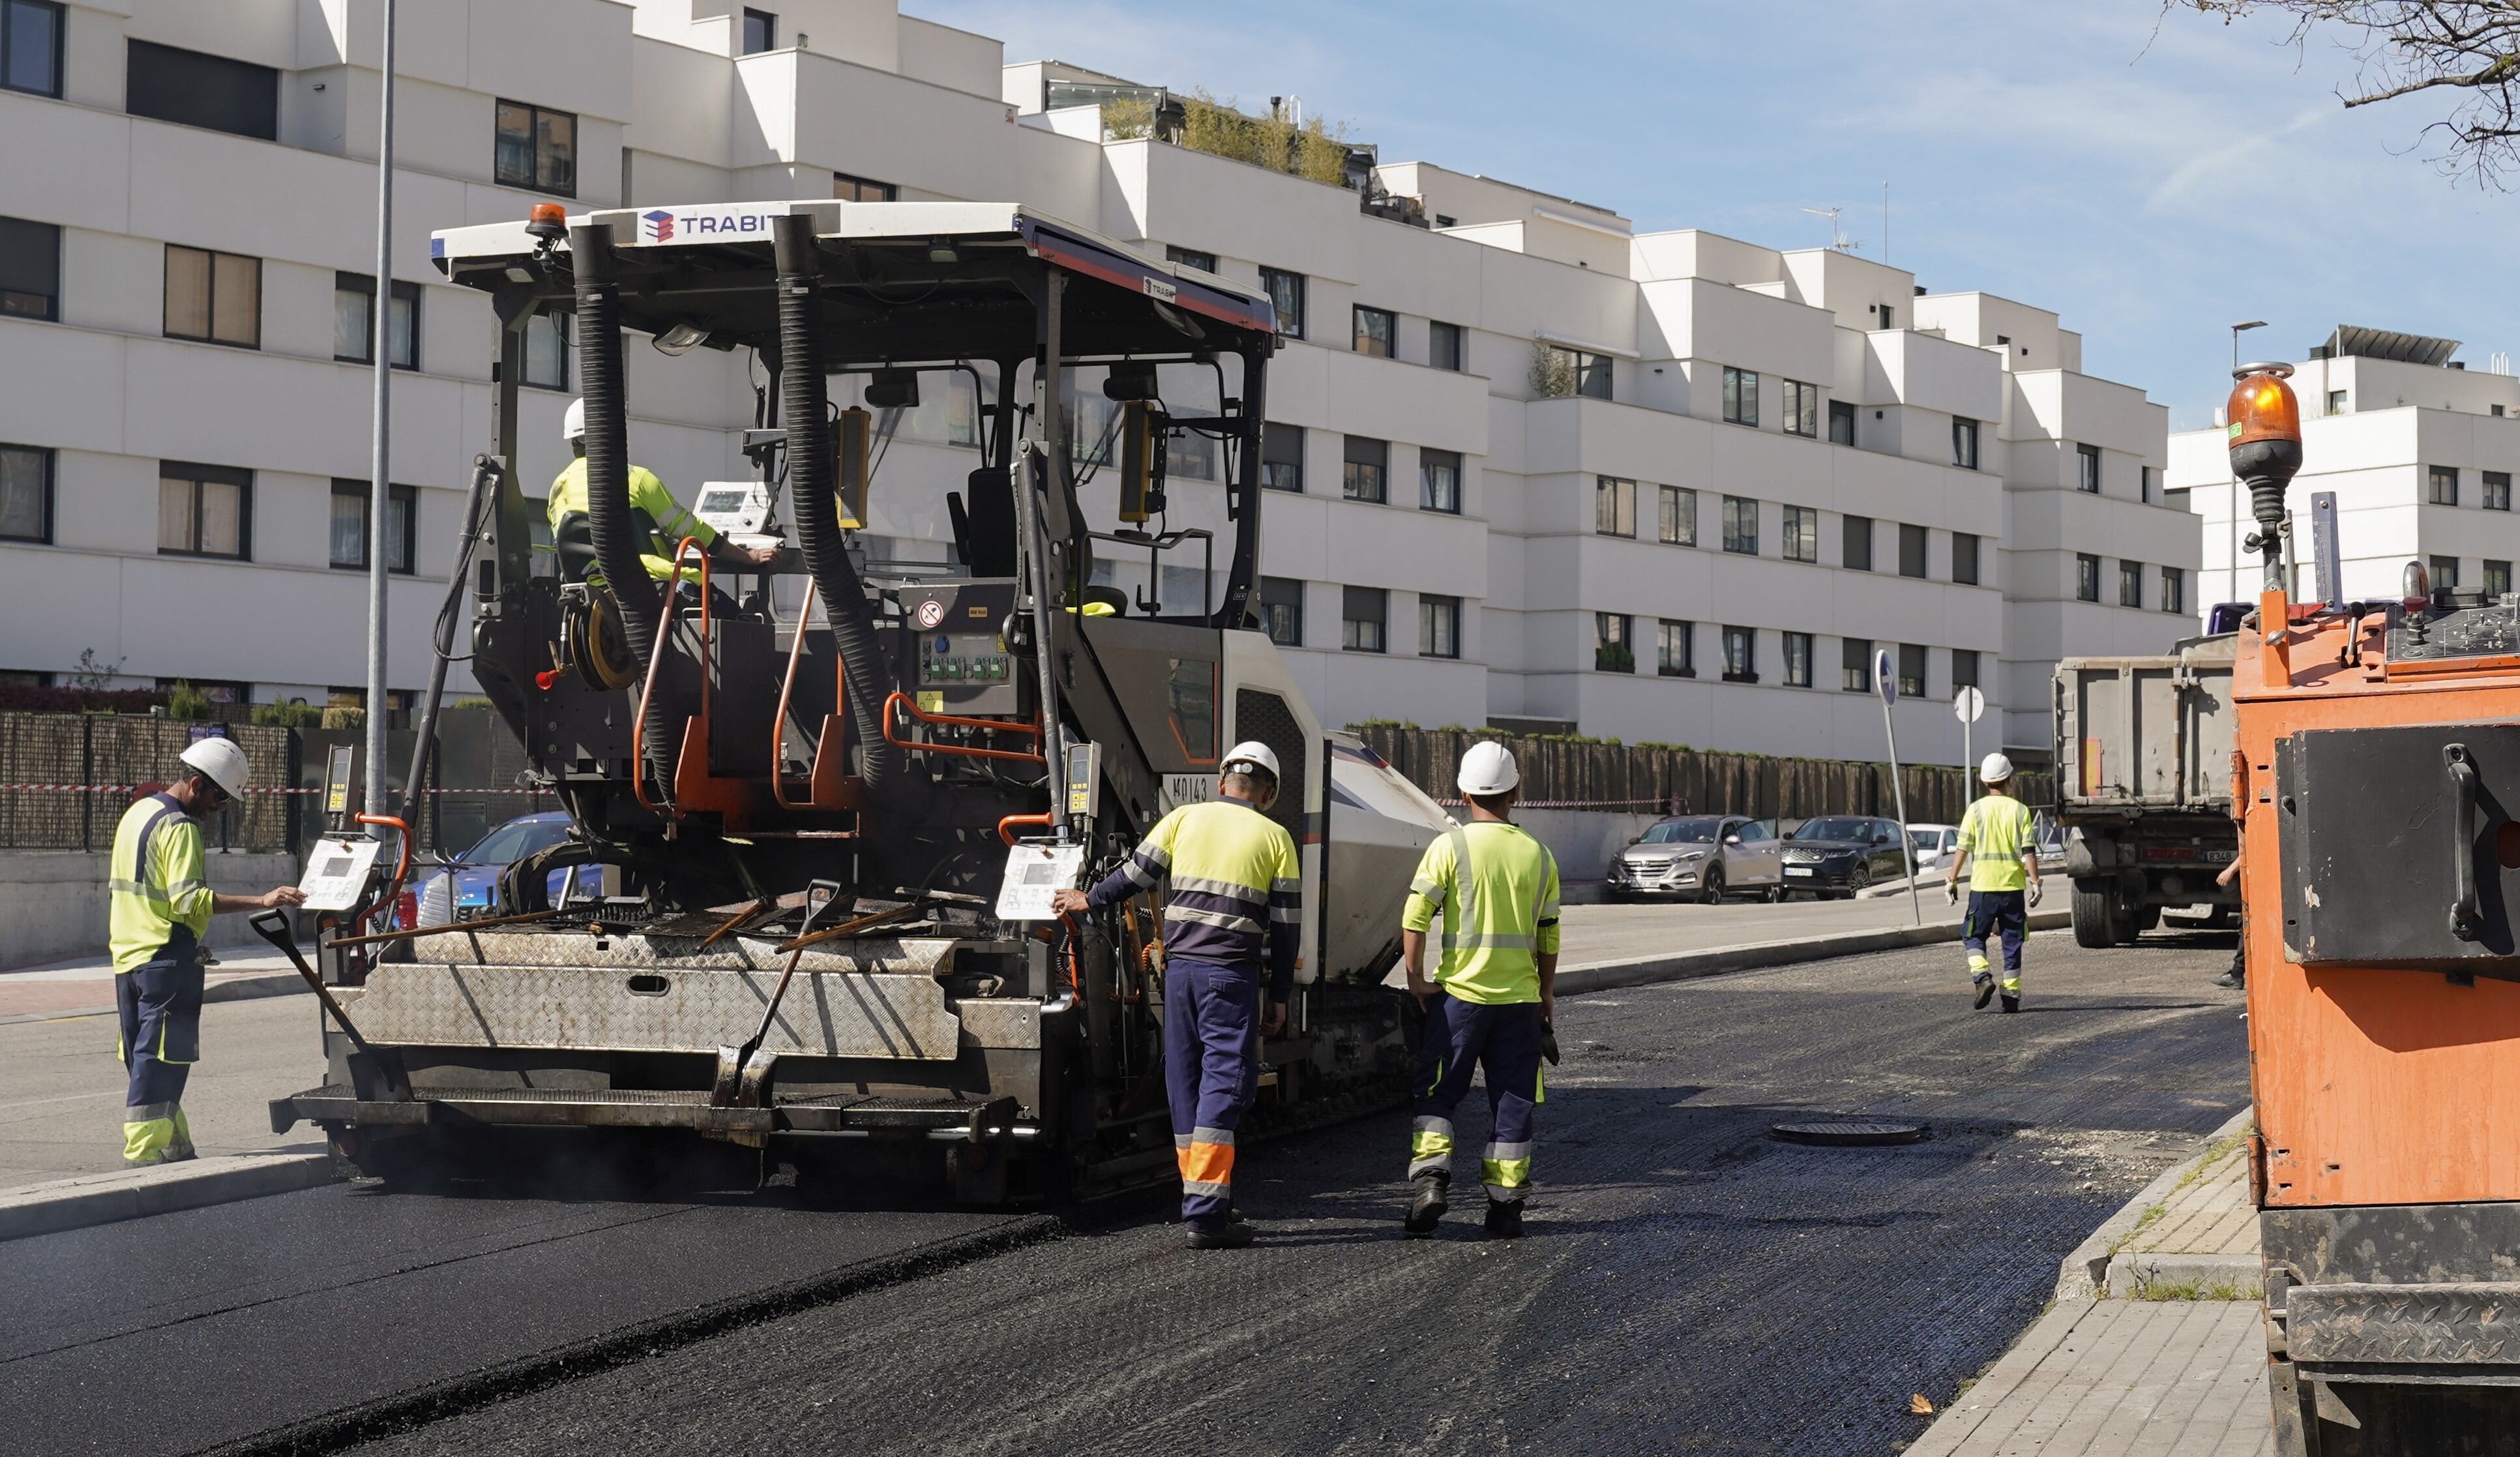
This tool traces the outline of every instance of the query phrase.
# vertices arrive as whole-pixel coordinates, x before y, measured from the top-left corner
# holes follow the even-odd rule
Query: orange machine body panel
[[[2249,1043],[2256,1116],[2264,1147],[2262,1203],[2268,1207],[2430,1204],[2520,1200],[2520,983],[2482,975],[2461,985],[2440,972],[2379,965],[2307,968],[2286,960],[2274,768],[2276,741],[2303,730],[2520,720],[2520,657],[2388,665],[2377,613],[2357,622],[2334,616],[2293,621],[2271,643],[2263,628],[2242,630],[2234,675],[2238,751],[2244,755],[2245,793],[2233,794],[2242,824]],[[2269,593],[2258,612],[2260,623],[2292,615],[2279,595]],[[2409,876],[2410,895],[2439,878],[2436,867]],[[2392,806],[2373,801],[2367,811],[2379,824]]]

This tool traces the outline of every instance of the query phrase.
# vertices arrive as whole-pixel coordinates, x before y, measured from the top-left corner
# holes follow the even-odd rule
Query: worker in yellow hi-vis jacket
[[[1969,903],[1962,933],[1977,1009],[1983,1010],[2000,989],[2003,1013],[2019,1012],[2023,946],[2027,907],[2037,903],[2041,894],[2033,813],[2011,792],[2012,765],[2006,755],[1995,751],[1984,758],[1979,774],[1987,793],[1972,802],[1962,816],[1956,854],[1947,885],[1947,899],[1957,902],[1963,868],[1969,869]],[[2000,932],[2004,974],[1999,989],[1985,950],[1988,932]]]

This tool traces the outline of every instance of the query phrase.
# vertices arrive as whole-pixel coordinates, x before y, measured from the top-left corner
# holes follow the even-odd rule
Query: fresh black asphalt
[[[1465,1104],[1456,1213],[1435,1242],[1398,1239],[1406,1118],[1387,1115],[1248,1150],[1238,1173],[1239,1203],[1268,1233],[1252,1252],[1191,1253],[1155,1200],[1066,1221],[927,1209],[810,1210],[784,1200],[380,1195],[334,1188],[0,1246],[0,1409],[28,1452],[357,1447],[365,1452],[1500,1452],[1884,1453],[1923,1429],[1912,1393],[1941,1404],[2037,1314],[2068,1249],[2246,1100],[2240,998],[2207,984],[2228,957],[2228,936],[2172,936],[2097,953],[2050,933],[2033,938],[2028,1009],[2016,1018],[1969,1012],[1956,947],[1932,947],[1570,999],[1561,1006],[1527,1239],[1508,1246],[1481,1237],[1473,1169],[1485,1103]],[[1931,1141],[1905,1148],[1823,1150],[1771,1141],[1770,1124],[1811,1111],[1908,1116],[1933,1124]]]

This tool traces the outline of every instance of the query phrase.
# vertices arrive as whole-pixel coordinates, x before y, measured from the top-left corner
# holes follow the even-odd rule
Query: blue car
[[[567,840],[571,825],[567,813],[555,811],[525,815],[501,824],[465,852],[451,858],[448,866],[421,877],[401,895],[394,922],[398,928],[441,925],[504,914],[498,903],[499,882],[508,864]],[[552,870],[547,877],[548,896],[558,901],[572,872],[566,868]]]

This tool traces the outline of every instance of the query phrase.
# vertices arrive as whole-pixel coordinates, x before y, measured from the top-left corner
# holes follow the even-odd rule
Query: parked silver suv
[[[1649,896],[1692,899],[1708,904],[1719,904],[1727,895],[1748,893],[1773,902],[1781,895],[1782,872],[1776,821],[1732,816],[1680,816],[1659,821],[1615,855],[1605,873],[1605,896],[1617,902]]]

